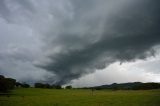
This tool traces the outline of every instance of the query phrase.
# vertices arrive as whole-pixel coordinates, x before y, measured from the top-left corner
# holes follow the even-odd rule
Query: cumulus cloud
[[[41,1],[35,0],[22,1],[20,0],[0,0],[0,16],[4,23],[10,26],[12,25],[17,25],[27,32],[26,29],[31,31],[30,38],[26,41],[31,45],[27,45],[28,43],[20,43],[16,45],[25,44],[24,48],[30,51],[33,56],[29,56],[26,52],[22,56],[16,53],[16,55],[21,56],[19,60],[23,60],[23,58],[32,59],[29,62],[32,67],[33,68],[29,70],[42,70],[47,72],[52,73],[53,78],[53,82],[59,84],[64,84],[68,83],[72,80],[94,72],[98,69],[104,69],[109,65],[113,63],[118,61],[122,63],[125,62],[134,61],[137,59],[145,59],[149,56],[155,55],[155,51],[154,47],[160,44],[160,29],[160,17],[159,12],[160,8],[159,6],[160,2],[156,0],[150,1],[152,0],[120,0],[116,1],[110,0],[84,0],[58,0],[60,1],[52,0]],[[25,41],[25,33],[20,41],[19,39],[18,42]],[[14,27],[15,31],[21,32]],[[16,34],[15,38],[18,39],[19,38]],[[4,58],[9,58],[9,55]],[[18,50],[19,53],[22,50]],[[5,34],[7,32],[2,32]],[[35,38],[36,40],[31,39]]]

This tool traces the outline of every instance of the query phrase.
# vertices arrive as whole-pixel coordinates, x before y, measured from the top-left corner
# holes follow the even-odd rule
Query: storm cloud
[[[25,50],[30,50],[31,57],[24,53],[20,58],[20,60],[25,60],[34,67],[33,70],[42,70],[54,74],[50,76],[54,78],[49,78],[53,83],[60,84],[64,84],[68,83],[73,80],[94,72],[98,69],[103,69],[115,62],[121,62],[119,63],[134,61],[138,59],[146,59],[147,57],[154,56],[156,53],[155,47],[160,44],[160,17],[159,13],[160,9],[160,1],[156,0],[133,0],[117,0],[119,1],[107,0],[62,0],[59,1],[53,0],[40,1],[34,0],[23,1],[19,0],[2,0],[0,4],[0,15],[4,20],[10,24],[15,24],[21,25],[25,29],[29,29],[32,33],[30,39],[34,36],[38,43],[34,44],[34,39],[29,46],[24,45]],[[21,56],[16,53],[16,55]]]
[[[138,59],[145,59],[146,57],[154,55],[153,47],[160,43],[160,35],[159,37],[160,32],[159,28],[160,16],[158,13],[160,9],[158,5],[160,2],[157,1],[155,2],[148,0],[147,1],[139,2],[136,1],[131,3],[126,3],[126,7],[119,7],[120,10],[113,10],[114,14],[112,13],[107,14],[107,7],[101,10],[101,6],[103,4],[112,3],[111,1],[101,1],[101,5],[98,6],[96,5],[100,2],[93,1],[86,6],[82,2],[74,3],[75,7],[81,6],[84,8],[76,8],[75,12],[75,16],[71,21],[65,20],[62,24],[64,30],[58,34],[57,41],[51,41],[51,45],[54,45],[55,42],[60,48],[59,53],[52,53],[47,56],[51,60],[45,64],[39,64],[38,66],[54,73],[57,75],[57,83],[64,84],[69,82],[72,80],[93,72],[97,69],[102,69],[114,62],[117,61],[123,62],[128,61],[132,61]],[[95,11],[99,11],[101,13],[95,13]],[[83,31],[80,34],[78,31],[81,30]],[[84,29],[87,25],[88,30]],[[49,50],[55,49],[51,47]],[[77,31],[74,31],[77,26]]]

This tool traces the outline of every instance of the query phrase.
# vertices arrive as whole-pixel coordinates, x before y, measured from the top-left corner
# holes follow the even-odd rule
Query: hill
[[[132,82],[128,83],[118,83],[120,84],[114,83],[110,85],[103,85],[99,86],[91,87],[93,90],[93,88],[98,90],[99,89],[107,89],[120,90],[118,89],[123,90],[143,90],[156,89],[160,89],[160,83],[148,82],[149,83],[135,82]]]

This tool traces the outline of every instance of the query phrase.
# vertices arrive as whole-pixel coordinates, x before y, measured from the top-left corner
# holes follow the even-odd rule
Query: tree
[[[21,87],[25,88],[29,88],[31,86],[28,84],[24,83],[20,85],[22,86]]]
[[[21,87],[23,85],[19,82],[16,82],[15,86],[16,84],[16,87]]]
[[[160,84],[158,83],[143,83],[139,85],[134,87],[133,89],[136,90],[143,90],[156,89],[160,89]]]
[[[8,89],[14,89],[16,82],[16,80],[11,78],[6,78],[8,85],[7,83]]]
[[[2,75],[0,75],[0,92],[6,92],[12,89],[14,89],[16,81],[15,79],[10,78],[6,78]]]
[[[36,88],[44,88],[44,85],[41,83],[35,83],[34,86]]]
[[[68,86],[66,86],[65,89],[72,89],[72,86],[70,85]]]
[[[58,89],[62,89],[61,85],[55,85],[55,88]]]

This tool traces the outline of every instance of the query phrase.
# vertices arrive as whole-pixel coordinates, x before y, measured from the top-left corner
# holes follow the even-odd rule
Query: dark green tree
[[[2,75],[0,75],[0,92],[6,92],[10,90],[14,89],[16,82],[16,80],[11,78],[6,78]]]
[[[72,89],[72,86],[70,85],[68,86],[66,86],[65,89]]]

